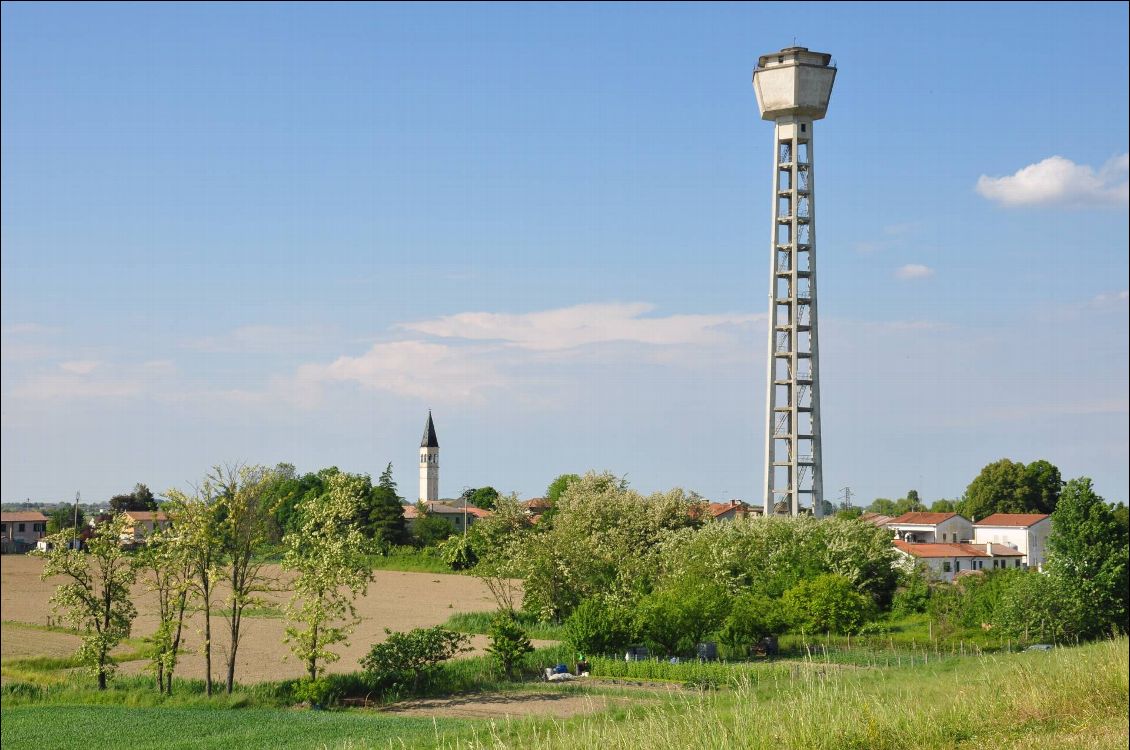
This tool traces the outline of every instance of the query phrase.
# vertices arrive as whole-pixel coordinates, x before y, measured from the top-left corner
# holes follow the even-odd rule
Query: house
[[[708,515],[717,521],[728,522],[741,518],[745,518],[751,516],[760,516],[762,513],[762,509],[754,507],[742,501],[734,499],[726,503],[709,503],[707,509]]]
[[[966,542],[973,539],[973,528],[970,521],[957,513],[935,512],[908,512],[887,522],[886,527],[894,532],[896,538],[908,543],[949,543]]]
[[[491,512],[471,505],[460,499],[450,499],[425,502],[428,513],[447,519],[452,525],[456,532],[461,532],[472,527],[477,521],[490,516]],[[416,506],[407,504],[404,508],[404,515],[407,527],[411,528],[420,515]]]
[[[123,513],[125,520],[121,534],[122,542],[133,543],[140,542],[158,530],[166,529],[171,525],[167,516],[164,512],[141,511],[127,511]]]
[[[892,517],[882,514],[871,512],[865,512],[859,516],[858,520],[865,522],[880,528],[887,528],[888,524],[894,519]]]
[[[0,514],[0,552],[7,553],[19,553],[26,552],[34,548],[39,539],[46,535],[47,516],[39,512],[5,512]]]
[[[1052,522],[1049,514],[1015,514],[997,513],[989,516],[973,524],[973,542],[978,543],[996,543],[1006,545],[1024,554],[1024,566],[1042,569],[1047,557],[1047,539],[1051,532]]]
[[[531,522],[537,523],[543,515],[552,508],[552,503],[548,498],[539,497],[520,502]]]
[[[1005,545],[990,543],[983,544],[967,543],[913,543],[895,539],[894,547],[909,561],[925,565],[933,578],[951,583],[955,577],[963,573],[1012,568],[1021,568],[1023,555],[1016,550]]]

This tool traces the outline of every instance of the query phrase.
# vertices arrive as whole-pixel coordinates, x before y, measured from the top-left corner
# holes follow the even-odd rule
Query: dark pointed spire
[[[439,447],[430,409],[420,446],[422,448],[437,448]]]

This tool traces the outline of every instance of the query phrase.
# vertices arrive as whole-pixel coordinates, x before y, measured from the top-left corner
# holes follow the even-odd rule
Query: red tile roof
[[[859,520],[872,524],[878,527],[884,527],[894,519],[886,515],[870,512],[864,512],[859,518]]]
[[[712,502],[708,504],[711,516],[718,517],[732,511],[736,511],[739,513],[749,513],[752,509],[750,505],[738,500],[731,500],[733,501],[722,503]]]
[[[956,513],[951,512],[947,513],[941,512],[908,512],[890,521],[891,524],[905,524],[928,525],[939,524],[957,515]]]
[[[1020,527],[1028,527],[1040,522],[1050,517],[1048,514],[1019,514],[997,513],[989,516],[979,521],[975,522],[974,526],[997,526]]]
[[[167,515],[163,512],[141,511],[127,511],[123,514],[133,521],[168,521]]]
[[[22,511],[18,512],[8,512],[0,513],[0,521],[5,523],[14,522],[46,522],[49,518],[40,512],[28,511]]]
[[[920,558],[967,557],[1024,557],[1023,553],[1001,544],[992,544],[991,556],[984,545],[961,543],[910,543],[895,539],[894,544],[899,550]]]

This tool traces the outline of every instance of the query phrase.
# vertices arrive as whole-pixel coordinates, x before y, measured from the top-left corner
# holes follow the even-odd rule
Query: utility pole
[[[76,491],[72,532],[72,537],[71,550],[77,550],[77,539],[78,517],[80,497],[81,493]]]

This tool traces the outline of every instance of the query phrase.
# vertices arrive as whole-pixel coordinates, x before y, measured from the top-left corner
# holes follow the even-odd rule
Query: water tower
[[[825,116],[836,73],[829,54],[812,52],[803,47],[791,47],[760,57],[752,79],[762,119],[774,121],[772,215],[767,378],[767,413],[764,514],[782,513],[796,516],[808,512],[820,517],[823,509],[818,352],[813,122]]]

